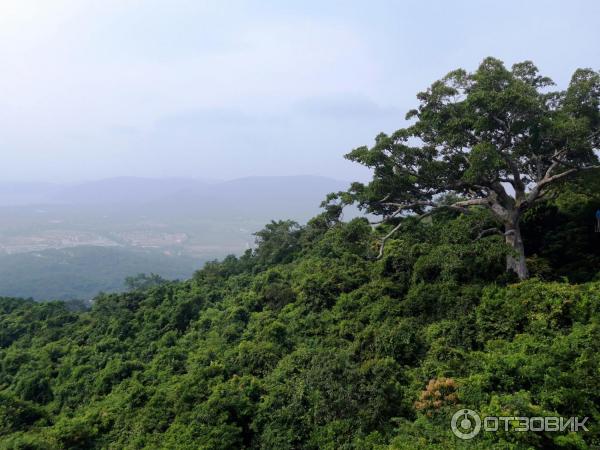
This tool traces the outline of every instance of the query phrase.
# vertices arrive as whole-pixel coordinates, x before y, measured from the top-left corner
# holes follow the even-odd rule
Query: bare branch
[[[484,237],[494,234],[504,234],[496,227],[492,227],[494,228],[489,228],[481,231],[475,239],[476,242]]]
[[[381,239],[379,251],[377,258],[377,259],[381,259],[383,255],[384,250],[386,241],[399,229],[402,224],[402,222],[400,222],[386,235]]]
[[[379,202],[381,203],[386,201],[390,198],[391,194],[392,193],[389,193],[383,197]]]
[[[484,198],[477,198],[456,202],[454,203],[450,206],[459,207],[465,207],[474,206],[489,205],[490,201],[490,197],[486,197]]]
[[[556,167],[557,167],[562,164],[561,158],[567,154],[568,153],[568,149],[564,148],[556,151],[555,152],[551,158],[552,162],[545,174],[543,179],[549,178]]]
[[[507,236],[515,233],[515,230],[513,229],[503,232],[496,227],[492,227],[494,228],[489,228],[481,231],[476,238],[475,241],[477,241],[484,237],[491,235],[496,234],[503,236]]]
[[[588,170],[600,169],[600,164],[595,166],[577,167],[569,169],[564,172],[549,177],[545,177],[538,185],[541,191],[545,186],[570,175],[577,172]]]
[[[385,206],[392,206],[396,207],[400,211],[414,209],[418,207],[424,207],[428,206],[435,207],[438,205],[431,201],[417,201],[419,202],[407,203],[407,204],[392,202],[382,202],[381,204]]]
[[[582,171],[589,170],[600,169],[600,165],[595,165],[597,166],[576,167],[565,171],[558,174],[544,177],[532,190],[527,196],[526,202],[523,206],[529,206],[537,200],[541,199],[544,193],[543,190],[549,185],[557,181],[567,177],[575,173]],[[552,172],[549,167],[547,174]]]
[[[386,222],[400,214],[403,210],[403,209],[404,208],[400,207],[397,209],[392,214],[386,215],[379,221],[370,222],[371,225],[381,224]]]

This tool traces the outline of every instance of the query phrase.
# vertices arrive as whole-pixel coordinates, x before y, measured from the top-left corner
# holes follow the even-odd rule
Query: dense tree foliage
[[[349,192],[330,197],[351,203],[356,202],[369,212],[382,215],[384,221],[393,221],[407,211],[427,216],[443,208],[466,212],[473,207],[488,208],[503,230],[506,242],[515,250],[507,255],[507,269],[515,272],[522,280],[528,277],[524,244],[520,226],[523,214],[539,202],[546,199],[553,185],[580,171],[600,168],[597,153],[600,149],[600,74],[590,69],[577,69],[566,91],[551,91],[552,81],[540,75],[532,62],[516,63],[509,71],[498,59],[486,58],[474,73],[461,69],[451,72],[417,95],[421,105],[408,113],[407,119],[415,119],[411,125],[390,135],[379,134],[372,148],[360,147],[349,153],[347,158],[373,169],[373,181],[368,184],[354,183]]]
[[[126,449],[149,448],[182,449],[311,449],[586,448],[600,445],[598,371],[600,364],[600,234],[594,233],[594,212],[600,203],[600,177],[588,175],[560,187],[555,199],[528,211],[522,222],[533,279],[519,283],[505,272],[506,245],[500,235],[476,238],[478,228],[495,219],[484,209],[466,216],[450,210],[421,221],[408,217],[387,244],[383,257],[376,260],[377,241],[386,230],[374,230],[364,218],[345,223],[336,219],[339,210],[331,208],[304,226],[284,221],[271,223],[258,234],[258,248],[243,255],[209,263],[189,281],[134,285],[129,293],[97,296],[90,311],[74,311],[62,303],[0,299],[0,447],[10,449]],[[485,414],[590,416],[588,433],[483,433],[472,441],[460,441],[450,431],[450,416],[463,406]]]

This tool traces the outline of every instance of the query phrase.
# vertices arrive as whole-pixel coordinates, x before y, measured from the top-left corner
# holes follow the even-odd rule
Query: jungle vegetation
[[[597,140],[584,140],[598,124],[598,79],[591,71],[577,72],[568,92],[541,94],[547,83],[528,62],[508,70],[497,60],[486,60],[474,75],[458,70],[421,96],[416,124],[391,137],[380,135],[374,148],[355,149],[349,157],[374,168],[374,181],[328,197],[323,212],[304,225],[284,220],[270,222],[258,233],[256,247],[242,255],[208,263],[188,281],[132,284],[129,293],[98,295],[89,311],[77,311],[60,302],[39,303],[11,298],[0,298],[0,447],[11,449],[421,449],[594,448],[600,446],[600,233],[594,233],[595,212],[600,205],[600,177],[596,165]],[[461,407],[486,415],[588,417],[588,432],[513,432],[481,433],[469,442],[453,436],[449,418]],[[384,221],[375,227],[365,218],[342,221],[343,205],[355,202]],[[522,253],[505,234],[518,224],[501,221],[500,209],[517,215]],[[485,108],[497,108],[498,120],[488,116]],[[554,146],[575,142],[568,152]],[[526,274],[513,261],[526,264]]]

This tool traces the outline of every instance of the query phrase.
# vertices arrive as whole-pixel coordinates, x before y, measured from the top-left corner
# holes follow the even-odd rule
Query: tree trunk
[[[526,262],[525,255],[524,246],[519,225],[518,220],[513,221],[505,224],[505,236],[506,244],[510,246],[513,251],[507,255],[507,271],[512,271],[516,273],[521,281],[528,278],[529,275]]]

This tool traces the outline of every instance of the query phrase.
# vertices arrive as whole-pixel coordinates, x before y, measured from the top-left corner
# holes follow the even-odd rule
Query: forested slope
[[[258,248],[242,256],[208,264],[189,281],[161,285],[145,291],[98,296],[90,312],[71,312],[61,302],[43,303],[11,299],[0,299],[0,447],[5,448],[69,448],[262,449],[586,448],[600,445],[600,394],[598,388],[600,360],[600,250],[592,215],[600,201],[597,176],[590,176],[560,187],[559,197],[528,212],[523,222],[532,279],[522,282],[505,273],[506,247],[501,236],[478,237],[478,230],[491,219],[483,209],[467,216],[449,212],[420,222],[407,217],[398,233],[387,244],[383,258],[376,259],[376,238],[386,230],[373,230],[364,218],[342,223],[335,214],[325,212],[302,227],[290,222],[273,222],[258,234]],[[482,433],[471,441],[461,441],[450,432],[450,416],[464,406],[486,415],[538,416],[542,415],[589,416],[587,433],[514,432]]]

